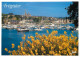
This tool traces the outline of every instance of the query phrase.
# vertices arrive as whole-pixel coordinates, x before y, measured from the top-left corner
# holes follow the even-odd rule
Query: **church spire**
[[[26,9],[25,11],[25,16],[27,16]]]
[[[26,12],[26,8],[25,10],[25,16],[28,17],[32,15],[28,12],[28,11],[27,9],[28,15]]]

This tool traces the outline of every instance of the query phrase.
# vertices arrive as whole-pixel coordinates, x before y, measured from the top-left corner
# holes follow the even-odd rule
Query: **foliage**
[[[9,17],[10,19],[14,17],[12,16],[11,14]]]
[[[78,26],[78,2],[74,2],[71,4],[70,5],[67,9],[68,14],[71,20],[72,18],[74,21],[75,26]]]
[[[41,21],[41,17],[36,17],[38,18],[34,18],[33,21],[37,23]]]
[[[3,14],[2,12],[2,16],[7,16],[9,14]]]
[[[15,15],[15,16],[17,19],[18,21],[20,17],[21,19],[21,16],[20,15]]]
[[[9,13],[8,15],[15,15],[13,13]]]
[[[3,14],[2,12],[2,23],[4,23],[4,19],[6,19],[8,15],[9,14]]]
[[[32,17],[30,17],[27,19],[32,19]]]
[[[8,14],[2,14],[2,19],[8,18],[7,17]]]
[[[35,37],[31,36],[27,38],[32,40],[31,41],[27,40],[26,39],[26,35],[25,35],[22,37],[23,41],[19,43],[21,44],[19,46],[18,44],[18,49],[16,50],[11,51],[6,48],[5,49],[6,52],[10,53],[10,55],[78,55],[78,42],[77,37],[73,36],[73,32],[74,33],[72,30],[71,36],[67,36],[67,32],[65,31],[64,30],[64,34],[59,36],[54,36],[59,32],[57,31],[52,31],[49,35],[49,31],[47,29],[47,33],[48,35],[43,34],[42,36],[36,32],[35,34],[36,36]],[[15,48],[15,46],[12,42],[12,48]]]

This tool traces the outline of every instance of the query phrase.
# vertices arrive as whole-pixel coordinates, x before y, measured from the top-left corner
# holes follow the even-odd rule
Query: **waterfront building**
[[[18,23],[21,24],[25,24],[26,22],[26,20],[22,20]]]
[[[20,22],[17,20],[9,20],[10,24],[18,24]]]

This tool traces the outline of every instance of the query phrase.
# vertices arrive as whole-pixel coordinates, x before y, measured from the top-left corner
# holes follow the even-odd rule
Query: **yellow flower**
[[[33,55],[34,55],[33,51],[31,49],[30,53]]]
[[[74,51],[77,51],[77,48],[73,48]]]
[[[20,48],[19,44],[18,47],[19,48]]]
[[[67,54],[67,51],[66,50],[62,50],[63,55],[64,54]]]
[[[22,37],[23,40],[25,40],[25,37]]]
[[[59,54],[61,54],[61,51],[59,51]]]
[[[67,55],[68,57],[68,54]]]
[[[77,47],[78,45],[78,40],[76,43]]]
[[[36,48],[35,53],[37,53],[37,49]]]
[[[9,49],[8,53],[12,53],[11,52]]]
[[[54,51],[49,51],[49,54],[52,54],[50,55],[54,54]]]
[[[28,45],[26,44],[28,43],[24,43],[24,46]]]
[[[5,51],[8,51],[7,47],[6,49],[5,47]]]
[[[71,49],[67,48],[67,51],[70,52],[70,50]]]
[[[62,46],[59,46],[59,50],[62,50],[63,49]]]
[[[48,33],[49,33],[48,29],[47,32]]]
[[[72,33],[74,33],[73,30]]]
[[[61,54],[56,53],[53,55],[58,56]]]
[[[74,37],[71,33],[71,37],[73,38]]]
[[[75,41],[77,38],[78,37],[74,37]]]
[[[12,42],[12,48],[16,47],[15,46]]]
[[[68,40],[64,38],[62,39],[64,42]]]
[[[36,40],[32,39],[30,39],[34,42]]]
[[[40,44],[40,42],[37,38],[36,43],[36,44]]]
[[[68,43],[64,43],[66,42],[62,43],[62,47],[65,49],[68,45]]]
[[[37,31],[35,34],[38,35]]]
[[[27,55],[26,54],[23,50],[22,54],[23,52],[23,55]]]
[[[39,38],[42,39],[42,36],[39,35]]]
[[[20,42],[20,46],[22,47],[23,46],[23,42]]]
[[[29,39],[30,39],[29,35],[28,38]]]
[[[32,44],[32,49],[34,49],[34,46]]]
[[[51,50],[53,50],[55,48],[51,46]]]
[[[46,51],[43,51],[44,54],[46,54]]]
[[[14,50],[13,49],[12,54],[16,54],[16,51]]]
[[[35,54],[38,55],[38,53]]]
[[[65,32],[64,30],[64,34],[67,34],[66,30]]]
[[[42,51],[46,50],[45,49],[42,45],[41,50]]]
[[[32,36],[29,37],[32,39],[34,39],[34,37]]]
[[[23,51],[23,47],[21,47],[21,51]]]
[[[26,37],[25,33],[24,36],[25,37]]]
[[[28,44],[32,42],[28,41],[27,41]]]
[[[53,54],[52,51],[49,51],[49,54]]]

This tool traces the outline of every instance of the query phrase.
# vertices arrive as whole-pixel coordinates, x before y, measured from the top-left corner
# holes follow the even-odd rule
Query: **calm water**
[[[43,31],[29,31],[29,32],[17,32],[17,30],[8,30],[8,29],[2,29],[2,47],[1,50],[2,50],[2,55],[9,55],[8,52],[7,52],[3,49],[8,48],[9,50],[14,50],[11,48],[11,45],[13,43],[15,44],[15,48],[14,48],[16,51],[17,47],[19,45],[20,41],[22,41],[21,37],[23,36],[24,34],[26,34],[26,41],[28,36],[32,35],[32,36],[35,36],[35,33],[38,32],[40,35],[45,34],[47,35],[46,30],[48,30],[51,33],[53,31],[53,29],[44,29]],[[64,33],[64,31],[67,31],[68,36],[70,36],[71,31],[70,30],[57,30],[58,31],[58,35],[63,34]],[[78,32],[77,31],[74,31],[74,36],[78,36]],[[56,30],[56,29],[55,29]]]

